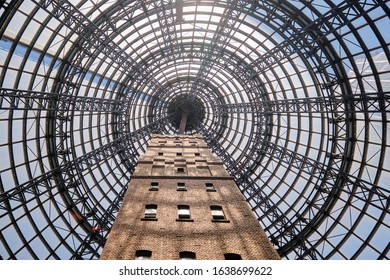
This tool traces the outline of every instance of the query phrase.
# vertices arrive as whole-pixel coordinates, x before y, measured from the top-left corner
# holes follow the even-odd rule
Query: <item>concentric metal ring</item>
[[[225,163],[262,226],[282,257],[289,259],[389,259],[389,196],[390,168],[388,135],[390,74],[389,1],[299,1],[169,1],[67,1],[47,0],[9,1],[0,6],[0,156],[0,255],[5,259],[97,259],[100,254],[115,218],[138,158],[145,150],[151,133],[177,133],[180,108],[193,112],[186,133],[202,133],[210,147]]]

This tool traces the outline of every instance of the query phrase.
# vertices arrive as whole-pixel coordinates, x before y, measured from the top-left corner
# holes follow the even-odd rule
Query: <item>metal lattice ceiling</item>
[[[390,18],[389,1],[332,1],[326,0],[252,1],[143,1],[47,0],[1,1],[0,16],[0,254],[3,259],[94,259],[99,257],[138,158],[144,152],[151,133],[177,133],[178,106],[192,112],[188,133],[202,133],[214,152],[223,159],[228,170],[234,177],[260,223],[283,258],[294,259],[389,259],[389,224],[390,144],[389,140],[390,82]]]

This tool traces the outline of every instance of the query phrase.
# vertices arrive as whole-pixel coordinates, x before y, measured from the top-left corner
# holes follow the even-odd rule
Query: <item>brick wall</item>
[[[152,251],[152,259],[179,259],[179,252],[188,251],[196,254],[196,259],[224,259],[224,254],[229,253],[239,254],[244,259],[280,259],[260,226],[232,178],[227,173],[224,169],[221,161],[212,155],[201,138],[187,136],[178,138],[183,140],[181,146],[176,146],[178,140],[172,136],[168,137],[155,136],[152,140],[146,153],[140,160],[130,184],[121,207],[102,254],[101,259],[134,259],[137,250],[145,250]],[[157,205],[157,214],[155,219],[144,219],[145,207],[148,203]],[[225,219],[213,219],[210,207],[214,205],[222,206]],[[178,219],[178,205],[188,205],[190,210],[190,218]],[[161,172],[155,176],[151,175],[153,168],[157,165],[161,165]],[[185,174],[175,172],[176,165],[184,166]],[[178,191],[177,183],[184,183],[187,191]],[[158,183],[158,191],[150,190],[151,182]],[[207,191],[206,183],[213,184],[215,191]],[[205,171],[207,166],[213,166],[208,176]],[[203,166],[202,173],[195,167],[199,164]],[[163,146],[159,146],[158,140],[167,142]],[[195,148],[193,142],[198,142]],[[195,153],[201,154],[196,157]],[[157,155],[162,152],[162,156]]]

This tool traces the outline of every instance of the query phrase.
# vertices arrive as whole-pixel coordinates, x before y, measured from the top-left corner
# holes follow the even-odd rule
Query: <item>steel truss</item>
[[[216,141],[210,133],[205,130],[201,130],[202,134],[205,135],[205,142],[211,147],[213,152],[223,160],[229,173],[234,175],[235,181],[240,187],[241,191],[245,192],[249,195],[248,200],[252,200],[256,201],[256,205],[271,219],[273,223],[278,225],[279,228],[283,229],[278,236],[271,236],[272,242],[279,247],[288,243],[297,238],[300,231],[293,226],[287,219],[283,213],[278,210],[278,207],[269,200],[266,195],[252,178],[248,175],[249,173],[244,170],[238,170],[234,167],[239,165],[237,161]],[[309,252],[311,247],[305,240],[301,238],[299,244],[295,244],[295,248],[309,253],[311,259],[317,259],[316,252]],[[296,156],[293,160],[297,165],[304,165],[303,161]],[[288,157],[287,161],[292,161],[292,159]],[[271,152],[274,152],[271,147]],[[265,153],[268,151],[261,151]]]
[[[385,5],[386,1],[376,1],[376,3],[368,3],[368,1],[346,1],[340,3],[327,12],[322,14],[315,21],[308,21],[302,17],[295,19],[291,18],[288,14],[284,14],[284,31],[291,35],[288,39],[282,42],[271,50],[255,60],[249,65],[246,70],[259,74],[263,73],[271,67],[289,58],[296,53],[296,50],[302,51],[308,58],[321,50],[321,45],[328,35],[340,29],[349,23],[344,19],[347,18],[352,21],[356,18],[362,16],[361,11],[365,11],[364,14],[369,13],[365,9],[372,10],[381,6]],[[273,1],[268,2],[262,1],[255,1],[256,3],[252,5],[252,9],[261,12],[266,11],[265,20],[271,22],[279,19],[280,14],[276,13],[284,4]],[[333,79],[325,81],[328,85],[337,83],[341,80]],[[330,17],[331,18],[332,29],[328,26]]]
[[[266,114],[309,113],[331,113],[335,105],[347,102],[351,104],[354,111],[359,112],[375,113],[380,112],[385,113],[390,111],[390,92],[384,92],[382,93],[374,93],[356,94],[346,97],[341,96],[339,97],[331,97],[327,98],[323,97],[315,97],[291,99],[258,101],[255,101],[256,107],[252,103],[246,103],[226,104],[216,105],[221,114],[246,113]],[[254,110],[255,107],[261,108],[261,111]]]
[[[174,51],[172,47],[177,41],[177,34],[175,22],[176,22],[175,16],[173,10],[174,4],[172,0],[160,0],[153,3],[155,9],[158,16],[159,21],[162,35],[163,43],[168,51],[168,53],[173,53]]]
[[[207,85],[204,81],[212,68],[213,67],[217,67],[226,71],[243,86],[244,90],[252,101],[265,94],[265,90],[261,83],[261,81],[251,76],[250,72],[246,71],[241,72],[237,70],[237,66],[240,69],[245,69],[247,66],[242,60],[233,54],[223,50],[222,46],[215,44],[215,46],[199,45],[191,45],[192,53],[190,55],[180,50],[190,47],[182,44],[176,46],[176,52],[171,56],[165,55],[165,51],[153,54],[154,61],[150,63],[153,64],[161,65],[171,60],[188,59],[197,59],[201,60],[200,70],[198,70],[198,74],[194,81],[192,82],[190,91],[187,95],[197,97],[199,92],[203,92]],[[218,117],[224,115],[219,111],[219,108],[225,106],[223,98],[216,88],[208,97],[208,103],[216,110],[215,115]],[[265,124],[271,122],[263,115],[255,115],[253,121],[255,125],[254,138],[263,137],[264,129]],[[158,100],[168,100],[170,92],[169,90],[158,96]],[[217,123],[222,124],[227,121],[222,119],[220,120],[215,120]],[[217,133],[216,137],[218,140],[221,134]],[[258,148],[257,147],[253,147],[252,151]],[[254,109],[260,111],[259,107]],[[191,92],[196,92],[196,94],[191,94]],[[156,106],[156,111],[160,108]],[[207,65],[207,69],[203,65]],[[256,106],[256,101],[253,106]]]
[[[116,66],[126,72],[128,76],[137,78],[132,82],[143,84],[146,78],[148,81],[148,85],[152,90],[157,92],[164,91],[160,83],[151,77],[147,77],[146,73],[148,73],[147,65],[141,64],[141,65],[130,56],[106,35],[105,29],[98,26],[91,21],[69,2],[56,0],[44,0],[40,1],[33,1],[38,5],[51,14],[80,36],[80,41],[77,50],[78,54],[75,59],[72,59],[72,64],[68,74],[72,74],[72,79],[68,79],[64,85],[73,87],[75,75],[81,74],[80,67],[82,60],[86,57],[90,58],[95,56],[98,50],[114,62]],[[138,0],[138,4],[146,8],[142,2]]]
[[[84,58],[92,58],[97,51],[102,52],[120,68],[127,72],[129,76],[136,76],[142,84],[148,69],[140,70],[136,62],[118,46],[99,28],[70,3],[62,1],[41,1],[36,3],[63,23],[81,37],[80,45],[73,57],[68,59],[72,64],[64,63],[63,76],[58,78],[57,90],[62,94],[60,99],[51,103],[47,107],[52,114],[48,119],[51,134],[56,135],[57,139],[53,137],[49,146],[51,150],[50,153],[58,156],[51,158],[52,171],[58,169],[58,173],[53,173],[57,184],[66,188],[67,183],[78,184],[84,184],[79,180],[73,179],[78,176],[82,177],[81,173],[88,168],[90,171],[94,161],[90,159],[105,160],[117,154],[124,159],[129,172],[133,172],[138,152],[132,145],[133,141],[137,141],[139,136],[143,138],[156,130],[157,121],[138,130],[140,136],[132,135],[130,138],[122,134],[110,144],[94,151],[93,157],[80,162],[78,169],[72,166],[73,161],[69,159],[71,152],[69,141],[68,127],[72,117],[68,115],[71,111],[71,100],[78,87],[76,80],[85,73]],[[112,224],[102,224],[99,217],[94,216],[99,214],[79,213],[77,207],[74,212],[77,217],[91,216],[83,223],[86,233],[94,233],[94,239],[89,234],[74,254],[73,259],[87,256],[92,257],[96,256],[98,247],[105,243],[100,239],[97,247],[93,244],[99,236],[94,229],[109,229]],[[153,90],[158,91],[162,90],[161,85],[153,78],[148,80],[148,84]],[[86,109],[88,104],[96,107],[99,103],[80,97],[85,100],[80,104]],[[120,116],[124,108],[120,111],[114,110],[110,112],[115,117]],[[70,203],[74,197],[68,199],[68,193],[63,192],[64,200]],[[107,217],[113,217],[112,213],[102,214]],[[121,99],[120,103],[127,102],[126,98]],[[68,167],[59,169],[58,165]],[[117,205],[118,201],[114,201],[112,205]],[[74,109],[79,107],[77,103]],[[118,131],[126,131],[119,128]],[[117,207],[111,208],[116,211]],[[162,118],[162,122],[167,121]],[[79,190],[83,188],[75,187]]]
[[[234,178],[260,223],[283,258],[307,259],[342,258],[389,258],[389,247],[382,232],[388,231],[389,191],[385,184],[390,175],[386,156],[389,150],[387,125],[390,103],[390,94],[386,83],[390,70],[385,64],[390,61],[389,42],[382,25],[389,23],[389,1],[311,1],[195,1],[88,1],[32,0],[27,7],[24,1],[9,1],[0,8],[0,53],[5,55],[0,61],[0,124],[5,136],[0,135],[0,153],[10,161],[0,168],[0,217],[4,224],[0,228],[0,258],[49,258],[94,259],[98,258],[115,218],[138,158],[145,148],[151,133],[176,133],[168,108],[181,95],[202,103],[205,115],[195,130],[187,133],[201,133],[212,150],[223,160],[228,171]],[[23,23],[12,29],[19,32],[8,32],[8,26],[14,24],[17,15],[23,17]],[[358,243],[353,254],[345,247]],[[41,227],[36,212],[46,226]],[[11,242],[10,236],[16,236],[16,242]]]
[[[248,78],[246,73],[242,76],[237,76],[233,69],[234,69],[236,65],[242,64],[239,59],[232,54],[226,52],[219,54],[214,54],[210,56],[211,48],[204,45],[192,46],[193,51],[191,56],[179,50],[188,47],[184,45],[178,45],[175,47],[176,51],[171,56],[165,55],[165,51],[164,48],[161,52],[153,54],[153,61],[150,62],[151,65],[161,65],[171,60],[190,59],[197,59],[202,60],[202,63],[214,64],[218,60],[218,67],[226,71],[239,81],[242,81],[242,84],[248,94],[250,94],[251,99],[255,99],[255,96],[262,95],[261,90],[261,86],[259,86],[259,82]],[[196,95],[191,95],[191,92],[185,92],[185,81],[180,81],[178,85],[174,84],[168,87],[166,91],[158,96],[154,101],[152,106],[154,109],[154,115],[164,114],[166,106],[170,102],[162,102],[159,100],[169,100],[171,90],[175,90],[187,96],[197,98],[204,95],[207,100],[213,110],[217,110],[224,103],[223,98],[218,89],[207,83],[203,79],[199,78],[191,81],[191,87],[190,91],[194,89],[195,82],[197,85]],[[258,125],[255,126],[261,128],[265,122],[264,116],[252,120]],[[216,111],[214,115],[217,119],[214,122],[222,125],[226,120],[218,118],[223,115]],[[221,49],[214,47],[215,52],[219,53]],[[212,90],[207,90],[212,86]],[[203,95],[205,91],[209,93]],[[218,139],[220,134],[216,134]],[[260,132],[254,132],[260,135]]]
[[[133,164],[128,171],[132,174],[134,170],[137,159],[138,151],[130,149],[131,143],[158,131],[167,119],[147,125],[136,131],[115,140],[80,157],[71,160],[65,161],[61,165],[10,190],[0,193],[0,209],[4,211],[0,216],[5,215],[10,209],[10,203],[12,200],[13,209],[21,207],[30,200],[34,200],[36,195],[40,196],[44,194],[59,191],[67,204],[72,215],[83,228],[87,234],[85,239],[79,247],[78,251],[74,252],[74,258],[79,258],[83,256],[95,257],[98,255],[97,248],[104,245],[105,237],[101,236],[98,232],[110,229],[113,223],[121,201],[124,194],[124,189],[103,214],[93,212],[94,207],[86,203],[86,197],[89,193],[84,193],[83,189],[78,185],[81,183],[74,172],[81,172],[89,169],[103,160],[107,160],[122,152],[126,153]],[[63,155],[67,155],[71,152],[65,151],[58,151]],[[26,197],[30,194],[35,196],[28,199]],[[94,246],[95,242],[99,246]]]
[[[35,91],[0,88],[0,109],[23,110],[32,110],[47,111],[50,103],[55,102],[65,104],[66,106],[60,106],[60,110],[64,110],[68,111],[70,109],[78,111],[88,111],[97,112],[114,113],[119,114],[123,113],[126,107],[126,99],[116,100],[109,100],[101,98],[78,96],[66,96],[50,92],[39,92]]]

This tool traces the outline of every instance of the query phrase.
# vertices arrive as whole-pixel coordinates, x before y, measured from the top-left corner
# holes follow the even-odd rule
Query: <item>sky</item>
[[[5,78],[1,87],[6,88],[31,89],[39,91],[51,91],[54,79],[61,64],[63,56],[72,44],[74,37],[65,45],[61,44],[69,32],[65,27],[51,42],[49,39],[58,22],[51,21],[36,43],[32,52],[28,55],[26,46],[30,44],[36,31],[46,14],[41,12],[31,21],[16,47],[9,64],[4,68],[12,44],[19,30],[26,19],[24,14],[31,12],[33,5],[31,1],[24,1],[20,11],[7,29],[4,37],[0,39],[0,69]],[[45,119],[36,122],[37,111],[29,111],[26,135],[29,143],[26,151],[22,143],[23,111],[12,110],[13,116],[4,101],[0,110],[0,165],[0,173],[2,185],[5,190],[13,189],[17,185],[28,181],[27,166],[33,170],[33,174],[37,176],[49,170],[49,164],[44,153],[44,167],[39,165],[38,152],[46,152]],[[362,37],[367,48],[371,51],[375,67],[369,65],[369,59],[362,53],[363,49],[357,37],[345,26],[338,31],[346,48],[337,40],[329,36],[333,46],[337,51],[350,78],[354,93],[375,93],[378,89],[378,83],[374,78],[374,69],[380,72],[380,85],[388,92],[390,81],[390,72],[388,60],[385,56],[373,31],[365,22],[358,18],[352,22]],[[377,184],[388,188],[390,177],[389,142],[383,144],[385,137],[389,138],[389,127],[382,122],[382,115],[373,113],[367,126],[367,116],[359,114],[356,129],[357,140],[351,171],[355,177],[361,169],[360,177],[369,182],[379,177]],[[68,250],[61,245],[52,228],[47,228],[43,218],[46,214],[55,224],[55,230],[76,248],[79,242],[69,235],[66,224],[58,218],[59,212],[66,211],[65,207],[55,208],[51,200],[43,196],[43,209],[39,209],[37,201],[31,200],[26,209],[20,207],[12,213],[24,235],[40,258],[46,258],[48,254],[37,234],[40,230],[52,248],[58,246],[57,253],[65,258],[69,256]],[[280,115],[275,121],[273,133],[279,136],[278,145],[288,144],[290,151],[297,147],[299,153],[308,152],[313,159],[317,156],[324,160],[325,151],[319,150],[319,143],[333,134],[330,126],[323,122],[322,115],[315,118],[303,115]],[[300,199],[299,204],[307,203],[313,194],[308,191],[314,188],[314,183],[307,183],[307,175],[296,176],[298,170],[289,171],[286,164],[279,165],[279,160],[269,158],[269,162],[259,166],[258,175],[264,185],[264,191],[276,201],[280,201],[280,209],[289,209],[301,196],[302,186],[307,186],[306,201]],[[293,93],[298,92],[300,97],[321,95],[313,85],[317,82],[297,54],[292,64],[287,60],[282,62],[286,72],[280,67],[274,67],[260,76],[273,98],[294,98]],[[106,98],[117,91],[116,82],[125,79],[102,62],[105,57],[99,57],[90,67],[83,79],[79,94]],[[92,113],[76,117],[73,121],[74,142],[81,156],[83,145],[87,150],[102,145],[99,141],[111,133],[103,128],[111,122],[110,118]],[[100,165],[101,170],[92,175],[85,174],[85,185],[92,187],[102,206],[110,204],[100,192],[114,186],[118,191],[126,177],[111,173],[121,172],[112,162]],[[375,226],[375,221],[381,213],[377,208],[370,206],[356,230],[356,236],[352,235],[334,258],[350,257]],[[224,144],[227,150],[237,157],[247,143],[248,136],[254,128],[246,126],[247,115],[230,115],[230,126],[239,133],[237,138],[227,134]],[[357,206],[349,206],[341,221],[321,245],[323,252],[331,251],[333,242],[340,242],[347,232],[359,218],[360,203],[358,199],[353,199]],[[19,237],[11,223],[10,217],[1,214],[0,230],[14,251],[20,250],[18,257],[26,260],[31,257],[27,249],[23,247]],[[275,43],[263,36],[272,29],[258,23],[257,19],[246,17],[247,26],[240,26],[241,33],[236,36],[242,40],[257,27],[259,31],[251,33],[252,43],[262,40],[265,47],[272,49]],[[390,40],[389,18],[383,16],[383,9],[374,9],[367,14],[375,20],[377,29],[388,48]],[[368,247],[360,257],[369,258],[376,256],[387,240],[388,222],[386,227],[382,226],[372,238],[372,248]],[[181,28],[193,28],[189,34],[211,37],[212,33],[207,24],[197,23],[195,27],[189,23],[185,23]],[[122,37],[133,32],[134,39],[143,32],[148,32],[154,27],[143,23],[135,23],[133,27],[123,32]],[[139,102],[132,113],[135,117],[144,113],[149,100],[147,91],[140,93]],[[309,239],[315,244],[323,232],[327,231],[334,218],[330,217],[321,224],[317,233]],[[346,55],[346,49],[350,52],[358,66],[362,87],[357,87],[352,61]],[[335,215],[340,214],[341,207],[346,203],[347,197],[343,197],[333,209]],[[230,83],[217,73],[223,88],[234,88],[234,82]],[[14,181],[11,169],[11,156],[12,154],[19,182]],[[252,57],[258,55],[242,44],[242,54]],[[132,43],[127,39],[123,43],[130,45],[128,51],[135,50],[142,40]],[[326,13],[324,1],[313,1],[314,6]],[[205,14],[198,17],[189,15],[185,17],[187,21],[194,19],[198,20],[210,18]],[[43,62],[38,65],[38,60],[45,46],[49,46],[48,51],[43,57]],[[253,49],[260,53],[265,53],[265,48],[260,45]],[[366,161],[361,167],[364,151],[369,152]],[[228,101],[233,103],[237,95],[230,93]],[[5,248],[0,243],[0,255],[6,256]],[[38,229],[30,227],[29,215]],[[62,200],[58,194],[54,201],[62,205]],[[56,51],[60,51],[59,59],[53,62]],[[26,152],[31,162],[26,164],[24,158]],[[145,121],[140,118],[137,127],[143,126]],[[282,199],[293,184],[297,186]],[[287,212],[287,216],[293,218],[296,212]],[[22,75],[21,83],[16,83],[18,75]],[[8,133],[8,125],[12,125],[12,135]],[[93,128],[89,127],[88,118],[92,119]],[[383,171],[376,168],[383,161]],[[14,143],[11,151],[8,145],[10,140]],[[66,221],[74,226],[72,218],[67,214],[70,218]],[[307,10],[303,11],[309,16],[316,17]],[[237,47],[241,44],[237,41],[230,42]],[[194,8],[186,8],[184,12],[192,12]],[[271,181],[267,177],[271,173],[275,174]],[[298,132],[303,132],[304,137],[298,138]],[[241,102],[246,102],[248,97],[242,97]],[[321,127],[327,131],[326,135],[322,134]],[[33,81],[33,72],[39,73]],[[50,81],[43,86],[48,75]],[[144,48],[137,49],[138,56]],[[81,229],[77,228],[79,234],[84,234]],[[114,196],[116,192],[110,192],[109,196]],[[155,43],[150,43],[150,47],[155,47]],[[9,123],[9,117],[13,117],[13,121]],[[309,142],[309,133],[313,137]],[[87,12],[88,6],[82,12]],[[50,68],[52,62],[55,66]],[[193,65],[189,62],[189,68]],[[266,225],[266,219],[262,222]]]

